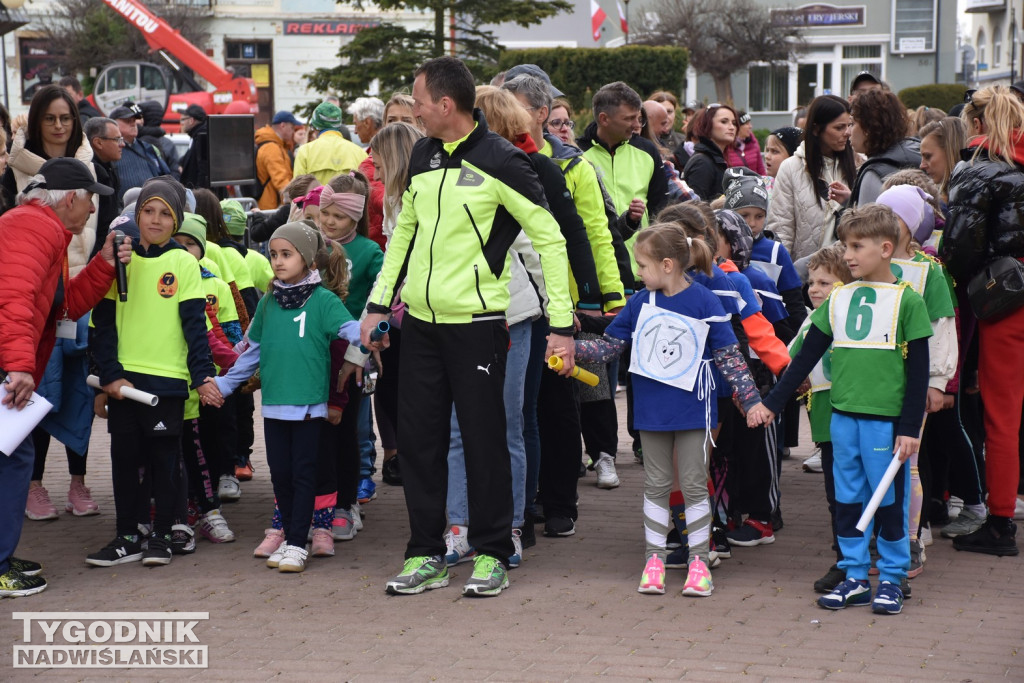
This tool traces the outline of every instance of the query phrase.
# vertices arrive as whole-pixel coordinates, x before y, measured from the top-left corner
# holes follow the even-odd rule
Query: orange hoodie
[[[786,346],[775,335],[774,328],[761,312],[742,318],[742,326],[748,338],[749,347],[756,353],[758,357],[776,376],[780,376],[791,360]],[[739,269],[730,259],[718,263],[719,268],[726,273],[738,273]]]

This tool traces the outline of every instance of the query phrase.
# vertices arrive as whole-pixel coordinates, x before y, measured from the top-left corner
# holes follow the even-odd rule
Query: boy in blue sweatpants
[[[837,535],[843,559],[839,564],[847,579],[817,602],[823,608],[832,609],[871,604],[875,614],[899,614],[904,596],[899,587],[910,565],[908,534],[909,480],[906,464],[900,468],[876,512],[879,584],[873,600],[869,581],[871,524],[863,534],[855,526],[896,451],[904,464],[919,448],[929,378],[928,343],[932,328],[923,298],[891,273],[890,262],[899,237],[899,226],[890,208],[872,203],[846,212],[836,230],[845,247],[844,259],[856,281],[835,288],[826,302],[811,314],[811,324],[800,352],[761,406],[749,412],[748,422],[755,425],[772,420],[831,344],[831,358],[833,415],[830,427],[834,451]]]

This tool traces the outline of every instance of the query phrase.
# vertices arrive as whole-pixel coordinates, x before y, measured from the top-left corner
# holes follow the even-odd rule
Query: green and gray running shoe
[[[47,585],[46,581],[40,576],[28,576],[12,568],[0,576],[0,597],[22,597],[32,595],[43,591]]]
[[[474,561],[474,571],[463,587],[463,596],[497,596],[501,591],[509,586],[507,571],[500,561],[494,557],[487,555],[478,555]]]
[[[386,587],[386,592],[393,595],[406,594],[418,594],[426,590],[441,588],[448,585],[449,579],[445,557],[440,556],[421,556],[409,558],[405,561],[402,572],[387,582]]]

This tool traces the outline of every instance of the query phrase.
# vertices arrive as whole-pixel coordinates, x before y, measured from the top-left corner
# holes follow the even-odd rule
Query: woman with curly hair
[[[851,104],[854,123],[851,140],[855,151],[865,155],[869,158],[860,166],[848,205],[853,206],[874,202],[880,192],[885,178],[892,173],[903,168],[917,168],[921,165],[920,142],[907,136],[909,124],[906,109],[894,93],[879,88],[862,93]]]

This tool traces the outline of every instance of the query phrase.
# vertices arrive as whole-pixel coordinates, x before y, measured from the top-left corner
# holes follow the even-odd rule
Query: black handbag
[[[1005,256],[988,263],[969,282],[967,292],[970,305],[976,317],[980,320],[993,320],[1011,313],[1024,305],[1024,263],[1013,257]]]

